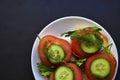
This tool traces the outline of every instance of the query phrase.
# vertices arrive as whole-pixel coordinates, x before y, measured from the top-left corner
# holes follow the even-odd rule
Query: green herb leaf
[[[112,45],[112,43],[110,44],[106,47],[103,46],[103,49],[101,51],[106,53],[110,53]]]
[[[65,37],[68,37],[72,35],[75,31],[67,31],[69,32],[65,32],[60,35],[60,36],[64,36],[65,34]]]
[[[77,30],[65,32],[60,35],[61,36],[70,37],[71,39],[76,38],[78,38],[82,35],[78,34],[86,28],[78,30]],[[96,26],[95,26],[93,27],[88,27],[90,28],[94,31],[97,32],[102,30],[98,27]]]
[[[96,26],[92,27],[90,27],[93,31],[97,32],[102,30],[102,29]]]
[[[45,71],[47,72],[41,72],[41,75],[47,77],[45,76],[49,76],[51,72]]]
[[[65,32],[61,34],[61,36],[70,37],[71,39],[75,38],[79,38],[80,36],[80,34],[79,33],[83,30],[81,29],[79,30],[77,30]]]
[[[72,57],[70,61],[74,63],[80,67],[86,60],[86,58],[81,59],[77,59],[74,57]]]
[[[44,64],[40,62],[41,63],[37,63],[37,67],[39,72],[42,76],[49,76],[51,72],[52,72],[54,71],[54,67],[52,65],[51,67],[47,66]]]
[[[86,34],[80,38],[80,43],[82,43],[86,46],[89,47],[89,48],[93,46],[98,50],[102,48],[103,41],[100,36],[94,33],[90,33]]]
[[[71,39],[78,38],[80,38],[81,35],[79,34],[81,30],[77,31],[76,31],[71,35]]]

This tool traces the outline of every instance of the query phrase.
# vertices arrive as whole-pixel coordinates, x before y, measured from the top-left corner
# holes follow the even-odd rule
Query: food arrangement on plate
[[[115,72],[116,66],[116,60],[113,54],[113,52],[111,52],[112,43],[109,44],[108,39],[105,34],[101,32],[102,30],[102,29],[96,26],[90,26],[92,27],[87,27],[71,31],[64,32],[60,34],[61,37],[58,37],[53,34],[51,35],[44,35],[43,37],[39,36],[39,43],[37,47],[38,53],[38,55],[41,61],[37,63],[38,72],[43,76],[48,78],[48,80],[85,80],[83,79],[90,80],[112,80]],[[63,36],[66,37],[70,38],[70,41],[68,41],[62,38]]]

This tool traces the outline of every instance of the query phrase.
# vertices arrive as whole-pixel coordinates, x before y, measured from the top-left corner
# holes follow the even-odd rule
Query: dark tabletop
[[[34,80],[34,79],[31,68],[31,50],[35,39],[37,34],[48,24],[52,21],[65,16],[80,16],[92,19],[101,25],[110,33],[114,40],[117,46],[118,50],[119,53],[120,51],[120,34],[119,30],[120,24],[120,1],[118,0],[0,0],[0,80]],[[120,71],[118,71],[116,78],[116,80],[120,80]]]

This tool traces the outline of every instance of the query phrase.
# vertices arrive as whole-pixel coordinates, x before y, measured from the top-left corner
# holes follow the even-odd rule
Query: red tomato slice
[[[110,62],[111,68],[109,75],[104,79],[107,80],[111,80],[113,78],[115,70],[116,65],[116,61],[113,55],[111,54],[104,53],[102,52],[98,52],[98,53],[93,55],[88,58],[85,64],[85,68],[84,66],[86,75],[87,76],[89,80],[102,80],[97,78],[96,78],[91,74],[90,69],[91,62],[95,59],[101,57],[105,58]]]
[[[88,57],[92,54],[88,54],[83,51],[80,47],[80,45],[79,40],[81,39],[78,40],[77,38],[73,38],[75,39],[72,39],[71,43],[72,47],[72,51],[74,52],[74,55],[80,58],[83,58]],[[86,28],[81,32],[78,34],[83,35],[89,33],[95,33],[99,35],[102,39],[105,44],[107,41],[108,41],[106,37],[106,36],[99,32],[93,32],[90,28]]]
[[[83,80],[83,76],[81,71],[79,67],[76,65],[72,63],[67,63],[67,66],[71,68],[73,70],[74,76],[74,80]]]
[[[77,38],[73,38],[75,39],[72,39],[72,44],[71,42],[72,48],[73,53],[74,51],[74,55],[80,58],[84,58],[89,56],[89,54],[87,54],[84,52],[83,51],[80,47],[80,44],[78,39]],[[92,33],[93,32],[90,28],[86,28],[81,32],[78,34],[83,35],[88,33]]]
[[[65,54],[64,62],[70,61],[68,60],[71,58],[72,54],[71,46],[67,41],[56,37],[51,35],[47,35],[43,37],[40,41],[38,46],[38,50],[39,56],[42,62],[47,65],[51,66],[54,65],[59,65],[57,64],[53,64],[49,62],[45,55],[44,47],[46,44],[46,48],[47,47],[52,44],[57,44],[61,46],[64,50]]]
[[[72,69],[74,75],[74,79],[72,80],[83,80],[83,76],[81,71],[79,67],[76,65],[72,63],[67,63],[66,65],[70,68]],[[54,80],[54,73],[51,73],[48,80]]]

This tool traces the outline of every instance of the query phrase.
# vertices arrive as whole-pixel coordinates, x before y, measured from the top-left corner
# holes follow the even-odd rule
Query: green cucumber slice
[[[86,34],[82,36],[81,35],[80,42],[80,46],[81,48],[84,52],[89,54],[94,53],[101,49],[103,41],[102,40],[100,36],[94,33],[89,33],[87,34]]]
[[[57,44],[51,44],[48,48],[46,54],[47,59],[52,63],[59,63],[63,61],[65,55],[64,52],[63,48],[59,45]]]
[[[90,70],[93,76],[97,77],[98,78],[105,78],[110,72],[110,64],[108,60],[104,58],[98,58],[94,60],[93,60],[90,66]]]
[[[73,72],[69,67],[65,66],[60,66],[55,72],[55,77],[54,75],[55,79],[56,80],[73,80]]]

